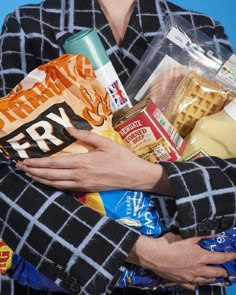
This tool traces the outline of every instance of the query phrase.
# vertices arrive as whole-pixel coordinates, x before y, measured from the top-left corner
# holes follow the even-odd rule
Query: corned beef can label
[[[180,158],[184,150],[186,143],[161,112],[150,99],[145,99],[129,110],[116,122],[114,127],[119,133],[127,146],[139,156],[151,162],[155,163],[161,161],[175,161]]]

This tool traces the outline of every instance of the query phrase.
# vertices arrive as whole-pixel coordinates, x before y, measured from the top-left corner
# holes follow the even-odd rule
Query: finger
[[[107,145],[109,145],[113,144],[113,142],[112,140],[105,137],[91,132],[92,131],[84,130],[80,130],[72,127],[68,127],[70,128],[67,128],[68,133],[73,137],[78,140],[91,146],[98,148],[102,148],[102,149],[107,147]]]
[[[213,278],[197,277],[194,279],[194,284],[205,284],[215,281],[216,278],[215,277]]]
[[[197,244],[201,241],[206,239],[213,238],[217,236],[219,236],[219,234],[212,234],[214,235],[203,236],[199,236],[190,238],[188,239],[193,241],[193,243]]]
[[[189,289],[194,291],[196,287],[196,285],[191,283],[181,283],[183,284],[178,284],[185,289]]]
[[[32,176],[37,177],[51,181],[65,181],[72,180],[73,182],[73,175],[75,175],[75,173],[73,169],[58,169],[34,168],[23,166],[22,169],[25,173],[29,174]],[[78,172],[76,172],[77,177],[78,176]]]
[[[27,173],[26,175],[31,178],[35,181],[39,182],[48,186],[54,187],[60,190],[74,190],[79,191],[79,189],[78,184],[72,181],[52,181],[38,177],[31,175]]]
[[[226,277],[228,276],[227,272],[224,268],[220,267],[212,266],[205,266],[201,268],[201,271],[199,277],[205,277],[203,278],[209,279],[221,277]]]
[[[20,165],[23,163],[22,160],[17,160],[16,162],[16,166],[17,164]]]
[[[80,161],[80,156],[84,155],[82,154],[77,154],[73,155],[61,156],[49,157],[37,158],[25,159],[21,165],[21,163],[17,164],[17,168],[24,169],[24,165],[25,167],[40,168],[61,169],[70,169],[77,168]]]
[[[231,261],[236,259],[236,253],[234,252],[209,252],[209,253],[206,264],[222,264],[228,261]]]

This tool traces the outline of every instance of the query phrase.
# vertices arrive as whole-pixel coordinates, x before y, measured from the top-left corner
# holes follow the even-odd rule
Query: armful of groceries
[[[73,153],[85,153],[92,150],[91,147],[82,145],[69,135],[65,128],[74,127],[81,129],[86,129],[127,146],[138,156],[148,161],[155,163],[159,161],[180,161],[204,155],[212,155],[212,151],[217,152],[216,156],[223,157],[236,156],[235,152],[230,143],[222,140],[227,146],[221,148],[216,134],[212,135],[199,132],[198,128],[209,126],[206,120],[213,124],[219,121],[228,125],[222,128],[235,128],[236,123],[231,111],[236,105],[234,90],[227,90],[221,85],[189,67],[172,92],[171,97],[164,101],[163,113],[158,107],[158,103],[146,90],[140,102],[128,110],[122,110],[122,100],[120,101],[121,111],[118,115],[113,117],[108,93],[98,81],[88,58],[81,55],[66,54],[34,70],[5,97],[0,102],[0,107],[2,114],[0,136],[0,147],[5,156],[16,162],[25,158],[66,155]],[[117,191],[71,194],[81,202],[97,211],[139,231],[141,234],[156,238],[168,230],[161,221],[155,205],[155,195],[138,191],[117,190]],[[0,249],[4,262],[1,269],[1,273],[5,273],[22,284],[37,289],[56,291],[65,291],[46,278],[24,259],[11,251],[2,241]],[[149,270],[130,264],[126,263],[123,274],[117,283],[117,287],[135,286],[141,288],[174,290],[178,287],[173,283],[159,277]],[[235,239],[236,229],[232,228],[213,238],[200,241],[200,246],[211,251],[235,251]],[[230,277],[218,279],[211,284],[224,285],[233,283],[236,279],[236,271],[235,262],[231,261],[222,266],[227,269]],[[176,68],[176,62],[173,67],[168,60],[168,70]],[[211,138],[212,144],[208,145],[206,138]],[[221,116],[226,116],[229,120],[223,120]],[[190,112],[192,120],[187,119]],[[202,144],[206,145],[201,150]]]

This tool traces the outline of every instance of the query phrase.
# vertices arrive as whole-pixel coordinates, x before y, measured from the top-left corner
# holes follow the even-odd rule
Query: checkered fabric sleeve
[[[2,91],[1,96],[3,96],[10,92],[27,74],[42,63],[34,54],[32,50],[32,46],[29,44],[33,41],[31,39],[26,37],[24,30],[21,26],[19,16],[17,12],[12,14],[7,17],[3,27],[4,34],[0,35],[0,54],[1,58],[0,73],[0,88]]]
[[[205,235],[217,233],[236,225],[236,159],[223,160],[215,157],[204,157],[188,162],[177,162],[173,163],[165,162],[161,163],[165,168],[176,193],[176,205],[177,211],[176,224],[179,224],[180,234],[184,237],[189,237],[199,235]]]
[[[0,153],[0,236],[16,253],[22,256],[46,276],[73,294],[98,294],[109,293],[113,288],[121,272],[123,263],[139,235],[128,228],[119,224],[112,220],[93,211],[89,208],[82,205],[70,195],[36,183],[28,179],[19,171],[15,170],[14,165],[7,160]]]

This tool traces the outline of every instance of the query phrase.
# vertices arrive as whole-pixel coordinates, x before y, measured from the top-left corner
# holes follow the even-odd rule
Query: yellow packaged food
[[[201,118],[196,124],[191,133],[185,138],[187,145],[185,149],[181,159],[189,160],[190,159],[206,155],[219,157],[224,159],[236,157],[236,137],[233,135],[236,134],[236,99],[235,99],[224,107],[225,108],[218,113]]]
[[[231,90],[225,89],[219,84],[202,76],[195,72],[190,72],[182,81],[177,88],[171,100],[168,108],[165,113],[166,117],[182,137],[185,138],[192,130],[199,119],[205,116],[217,113],[223,109],[225,105],[226,105],[236,97],[236,93]]]

